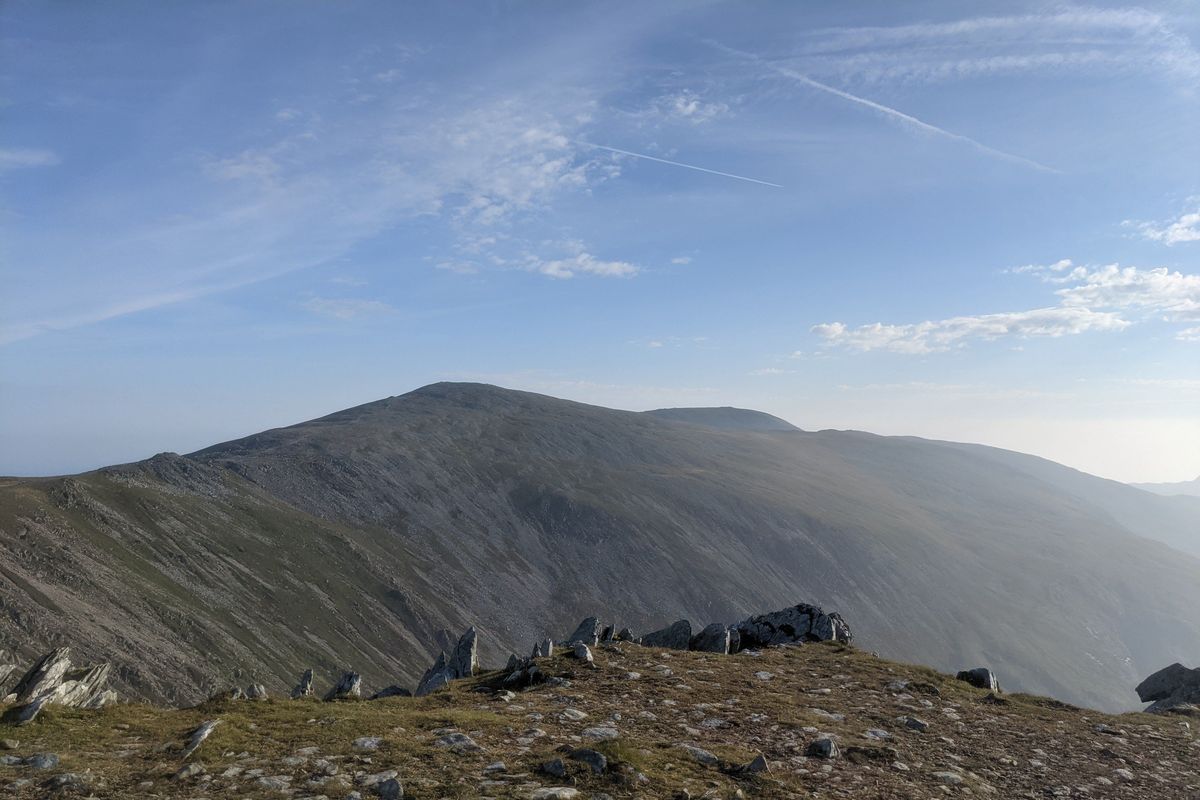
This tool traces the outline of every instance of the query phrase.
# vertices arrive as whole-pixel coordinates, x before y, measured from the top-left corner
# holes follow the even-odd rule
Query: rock
[[[560,778],[565,778],[567,773],[565,764],[561,758],[556,758],[541,764],[540,771],[545,774]]]
[[[391,685],[377,692],[370,697],[371,701],[390,697],[412,697],[413,693],[409,689],[396,685]]]
[[[740,652],[742,648],[740,633],[737,628],[729,628],[729,635],[730,639],[728,652],[732,654]]]
[[[299,683],[291,691],[290,696],[293,700],[306,697],[310,697],[314,695],[314,673],[311,668],[305,670],[300,679]]]
[[[203,775],[206,771],[205,767],[201,764],[197,763],[191,763],[180,768],[173,776],[173,780],[185,780]]]
[[[573,788],[565,787],[542,787],[534,790],[529,796],[531,800],[572,800],[580,796],[579,791]]]
[[[902,719],[902,720],[906,728],[920,732],[925,732],[929,727],[929,723],[917,717],[909,716]]]
[[[49,695],[35,699],[22,705],[14,706],[6,710],[0,718],[0,724],[25,725],[32,722],[49,702]]]
[[[681,650],[687,650],[691,641],[692,631],[690,622],[686,620],[680,620],[662,629],[647,634],[641,638],[641,645],[649,647],[658,647]]]
[[[60,762],[60,758],[56,754],[50,753],[43,753],[34,755],[23,760],[24,765],[37,770],[44,770],[56,768]]]
[[[940,783],[948,785],[957,785],[963,783],[963,777],[959,773],[948,771],[932,772],[932,776],[937,779]]]
[[[595,750],[587,748],[580,748],[570,752],[567,757],[572,760],[581,762],[586,765],[596,774],[602,774],[608,769],[608,761],[605,755]]]
[[[719,759],[712,753],[697,746],[685,743],[677,743],[676,747],[685,751],[696,761],[706,766],[715,766],[719,764]]]
[[[628,627],[623,627],[614,637],[616,641],[634,641],[635,639],[634,635]]]
[[[835,741],[829,737],[823,737],[815,740],[808,745],[805,752],[805,756],[824,759],[834,759],[840,757],[840,749]]]
[[[590,665],[594,665],[594,661],[592,653],[588,645],[578,641],[573,647],[573,653],[574,658],[581,660]]]
[[[743,768],[744,772],[753,774],[758,773],[766,773],[770,771],[770,767],[768,762],[763,754],[759,753],[752,761]]]
[[[739,635],[738,650],[781,644],[826,641],[852,642],[853,637],[849,627],[838,613],[825,613],[822,608],[806,604],[799,604],[790,608],[751,617],[735,626]]]
[[[516,654],[511,654],[503,671],[510,672],[515,671],[521,665],[522,661]]]
[[[477,630],[472,626],[460,637],[447,662],[447,667],[451,679],[460,679],[473,676],[479,669],[477,646]]]
[[[1162,713],[1194,704],[1200,703],[1200,668],[1190,670],[1177,662],[1145,678],[1136,688],[1139,698],[1144,702],[1155,702],[1145,710],[1151,713]]]
[[[554,644],[553,640],[546,638],[539,643],[535,643],[531,658],[536,658],[549,657],[553,655],[553,650]]]
[[[379,783],[375,788],[376,794],[383,800],[403,800],[404,796],[404,791],[402,785],[395,776]]]
[[[352,748],[357,751],[364,752],[373,752],[379,749],[384,739],[379,736],[366,736],[355,739],[352,743]]]
[[[479,745],[468,735],[457,731],[452,731],[441,736],[434,741],[435,746],[448,748],[453,752],[460,754],[471,752],[479,752],[484,749]]]
[[[616,728],[607,726],[598,726],[584,729],[580,735],[585,739],[590,739],[594,741],[603,741],[615,739],[619,737],[619,732]]]
[[[609,625],[604,627],[599,638],[599,642],[611,642],[614,638],[614,625]]]
[[[433,664],[425,673],[419,682],[415,693],[415,697],[422,697],[446,685],[451,680],[446,653],[441,651]]]
[[[252,684],[247,687],[245,694],[248,699],[263,700],[268,699],[268,693],[264,685],[260,684]]]
[[[712,623],[690,639],[689,649],[696,651],[712,652],[727,654],[730,650],[730,641],[729,628],[721,623]]]
[[[12,739],[0,739],[0,750],[5,750],[10,751],[19,749],[19,741]]]
[[[523,662],[517,669],[505,676],[502,680],[504,686],[514,689],[519,689],[540,684],[547,681],[547,676],[538,666],[530,662]]]
[[[582,621],[575,631],[568,637],[564,640],[568,644],[572,644],[576,642],[582,642],[587,645],[594,646],[598,644],[602,628],[601,624],[596,617],[589,617]]]
[[[346,671],[337,682],[324,697],[324,701],[338,701],[361,698],[361,677],[358,673],[351,671]]]
[[[180,759],[185,760],[191,756],[209,736],[212,732],[220,723],[219,719],[204,722],[191,733],[185,746]]]
[[[16,695],[14,703],[20,705],[53,691],[62,683],[70,667],[69,648],[55,648],[35,662],[12,689],[11,693]]]
[[[3,688],[11,676],[19,668],[14,664],[0,664],[0,697],[2,697],[8,693],[3,691]]]
[[[990,670],[984,667],[979,667],[973,669],[961,671],[955,675],[957,679],[968,683],[975,687],[988,690],[994,692],[1000,692],[1000,686],[996,677]]]

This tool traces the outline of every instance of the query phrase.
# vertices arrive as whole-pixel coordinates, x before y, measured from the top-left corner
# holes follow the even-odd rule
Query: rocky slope
[[[308,665],[326,674],[353,666],[368,684],[413,686],[452,631],[476,625],[490,661],[599,609],[640,631],[666,618],[688,617],[696,628],[808,598],[854,619],[857,642],[885,655],[952,670],[986,662],[1011,686],[1108,709],[1136,707],[1133,685],[1164,663],[1200,663],[1200,562],[1147,537],[1187,542],[1200,528],[1200,515],[1135,489],[1075,473],[1067,480],[1038,459],[981,448],[839,431],[804,432],[750,418],[739,427],[734,410],[671,415],[622,412],[477,384],[438,385],[183,456],[171,455],[67,478],[0,480],[0,635],[23,664],[57,644],[71,644],[82,662],[113,661],[112,683],[122,694],[176,702],[196,700],[227,684],[259,682],[278,694]],[[1145,502],[1103,505],[1116,489],[1137,494]]]
[[[1039,697],[990,693],[926,668],[891,662],[838,642],[746,650],[737,655],[669,650],[611,641],[592,648],[590,663],[562,649],[539,661],[549,681],[519,692],[501,688],[504,672],[483,672],[423,697],[337,702],[309,699],[214,700],[192,709],[171,711],[136,705],[115,705],[98,711],[52,710],[25,727],[0,729],[0,785],[14,798],[89,796],[99,798],[519,798],[523,800],[641,798],[852,798],[862,800],[927,797],[1079,797],[1166,800],[1194,798],[1200,793],[1200,742],[1193,717],[1128,713],[1114,717]],[[319,676],[318,697],[334,676]]]

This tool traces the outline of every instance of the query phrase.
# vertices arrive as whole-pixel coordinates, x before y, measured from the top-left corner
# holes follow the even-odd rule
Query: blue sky
[[[1184,480],[1200,474],[1200,22],[1200,8],[1181,2],[1140,6],[1025,3],[500,3],[404,5],[390,2],[58,3],[7,1],[0,6],[0,474],[61,473],[201,446],[406,391],[437,379],[480,380],[633,410],[672,405],[745,405],[778,414],[805,428],[852,428],[987,443],[1035,453],[1117,480]]]

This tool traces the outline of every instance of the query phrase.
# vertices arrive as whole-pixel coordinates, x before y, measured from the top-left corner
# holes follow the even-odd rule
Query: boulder
[[[614,637],[616,641],[634,641],[635,638],[631,630],[627,627],[623,627]]]
[[[301,677],[299,683],[291,690],[290,697],[296,699],[313,696],[314,692],[314,674],[312,668],[305,670]]]
[[[575,642],[582,642],[591,646],[598,644],[602,630],[601,622],[595,617],[589,617],[582,621],[575,631],[565,641],[566,644],[571,644]]]
[[[1154,673],[1141,682],[1135,690],[1143,703],[1168,699],[1180,689],[1191,686],[1200,686],[1200,669],[1190,669],[1179,663],[1175,663]]]
[[[442,651],[435,660],[433,664],[424,674],[418,684],[414,695],[418,697],[424,696],[448,683],[450,679],[446,654]]]
[[[55,690],[62,682],[70,667],[69,648],[64,647],[52,650],[34,663],[13,688],[11,693],[15,695],[15,703],[19,705]]]
[[[805,752],[806,756],[815,758],[828,759],[838,758],[840,755],[840,749],[835,741],[829,737],[823,737],[815,740],[808,745]]]
[[[391,685],[377,692],[370,697],[371,701],[390,697],[412,697],[413,693],[409,689],[396,685]]]
[[[611,642],[614,638],[614,625],[609,625],[604,627],[599,638],[601,642]]]
[[[185,760],[193,754],[208,737],[220,722],[220,719],[204,722],[191,733],[182,753],[181,759]]]
[[[361,677],[358,673],[351,671],[346,671],[337,682],[324,697],[325,701],[356,699],[361,698]]]
[[[978,688],[985,689],[992,692],[1000,692],[1000,686],[995,674],[991,670],[984,667],[978,667],[973,669],[961,671],[955,675],[957,679],[968,683]]]
[[[582,642],[575,642],[573,649],[573,657],[584,662],[589,665],[594,665],[594,660],[590,648]]]
[[[268,698],[268,692],[264,685],[258,683],[249,685],[245,691],[247,699],[264,700]]]
[[[730,650],[730,639],[729,628],[721,623],[712,623],[690,639],[689,649],[697,651],[712,652],[727,654]]]
[[[553,655],[553,650],[554,644],[553,640],[546,638],[539,643],[535,643],[531,658],[549,657]]]
[[[662,629],[645,635],[641,638],[641,644],[648,647],[657,647],[681,650],[687,650],[690,644],[692,636],[692,630],[690,622],[686,620],[680,620]]]
[[[754,616],[734,626],[738,634],[738,649],[795,643],[826,641],[851,642],[853,637],[849,627],[838,613],[827,613],[819,607],[806,604],[800,604],[782,610]]]
[[[608,760],[605,755],[595,750],[587,748],[581,748],[571,751],[567,756],[569,759],[583,763],[595,774],[602,774],[608,769]]]
[[[28,724],[35,719],[49,702],[49,696],[43,696],[20,705],[15,705],[7,709],[0,718],[0,724],[23,725]]]
[[[447,662],[447,666],[451,679],[459,679],[473,676],[479,669],[476,629],[472,626],[460,637]]]

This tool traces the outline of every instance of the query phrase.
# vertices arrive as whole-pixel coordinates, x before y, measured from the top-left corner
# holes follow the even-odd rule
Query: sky
[[[0,475],[60,474],[200,447],[447,380],[482,381],[626,409],[727,404],[772,412],[808,430],[838,428],[976,442],[1029,452],[1117,481],[1182,481],[1200,474],[1200,6],[1182,1],[1135,6],[1020,2],[670,3],[119,2],[95,3],[0,1]]]

